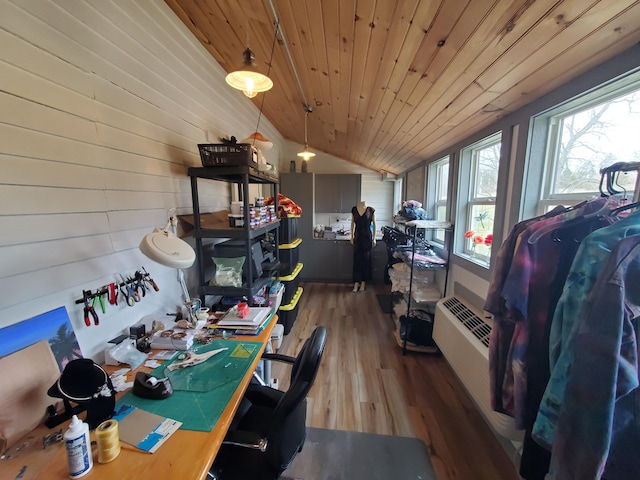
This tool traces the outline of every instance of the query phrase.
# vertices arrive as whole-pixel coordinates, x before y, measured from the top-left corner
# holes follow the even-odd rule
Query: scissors
[[[131,307],[133,307],[136,301],[135,291],[129,282],[125,281],[124,277],[120,275],[122,282],[119,287],[120,291],[125,298],[127,304]]]
[[[182,353],[178,355],[178,361],[172,364],[167,367],[169,371],[194,366],[204,362],[213,356],[223,351],[227,350],[229,349],[225,347],[200,354],[195,354],[197,353],[187,351]]]

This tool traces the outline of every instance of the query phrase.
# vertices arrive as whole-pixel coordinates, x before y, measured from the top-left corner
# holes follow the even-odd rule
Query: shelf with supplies
[[[278,248],[280,220],[274,215],[267,218],[262,216],[259,223],[252,228],[248,196],[250,184],[263,184],[271,186],[277,213],[278,179],[264,174],[252,166],[246,165],[233,166],[192,167],[188,169],[191,185],[193,208],[193,215],[186,215],[179,217],[192,229],[188,231],[195,238],[196,261],[198,272],[198,295],[213,295],[225,297],[245,297],[252,305],[254,297],[262,293],[268,296],[268,286],[273,282],[272,277],[279,276],[280,261]],[[198,182],[207,180],[225,181],[236,185],[239,198],[244,206],[242,227],[232,227],[229,222],[229,215],[227,211],[208,213],[200,213]],[[244,263],[229,271],[228,278],[217,274],[217,269],[228,269],[225,259],[231,260],[238,257],[244,257]],[[213,252],[203,244],[203,239],[227,239],[213,246]],[[210,276],[211,268],[216,272],[211,278],[205,278]],[[209,260],[214,261],[211,266]]]
[[[400,292],[403,303],[399,307],[402,311],[396,311],[397,320],[394,335],[398,344],[403,350],[403,355],[407,350],[428,353],[439,353],[437,346],[432,340],[433,320],[436,302],[446,294],[450,260],[453,226],[447,222],[426,221],[416,220],[403,223],[402,230],[398,228],[384,227],[383,236],[388,249],[389,265],[388,273],[392,284],[392,292]],[[440,245],[428,238],[436,231],[444,232],[444,242]],[[445,272],[441,290],[437,286],[436,275],[438,271]]]

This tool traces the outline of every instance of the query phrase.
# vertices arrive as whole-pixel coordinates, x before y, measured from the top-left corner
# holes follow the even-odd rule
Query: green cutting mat
[[[262,346],[261,342],[241,342],[230,340],[214,340],[210,344],[197,347],[193,351],[200,353],[221,348],[229,349],[215,355],[199,365],[169,372],[165,369],[169,364],[176,361],[168,362],[152,371],[153,376],[163,377],[170,372],[174,392],[172,396],[163,400],[152,400],[136,397],[130,390],[118,400],[118,405],[129,404],[155,414],[182,422],[181,430],[211,431],[215,425]]]

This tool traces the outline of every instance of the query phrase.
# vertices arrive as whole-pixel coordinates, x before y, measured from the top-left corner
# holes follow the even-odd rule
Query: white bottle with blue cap
[[[73,479],[79,478],[87,474],[93,468],[93,461],[88,424],[78,419],[77,415],[73,415],[71,424],[63,436],[67,453],[69,469],[69,476]]]

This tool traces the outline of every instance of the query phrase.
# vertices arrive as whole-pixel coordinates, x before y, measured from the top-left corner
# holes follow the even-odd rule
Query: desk
[[[213,430],[209,432],[178,430],[153,455],[143,452],[125,443],[121,443],[122,449],[117,459],[107,464],[98,464],[97,459],[97,450],[93,448],[94,468],[82,479],[93,480],[142,480],[151,479],[156,480],[171,479],[190,480],[205,479],[247,387],[263,352],[270,339],[273,329],[278,320],[275,314],[258,336],[235,337],[239,340],[261,342],[261,350],[238,387]],[[51,433],[61,427],[66,430],[68,422],[50,431],[42,425],[30,434],[39,446],[11,460],[0,460],[0,478],[10,480],[16,478],[23,466],[27,467],[21,479],[65,480],[69,478],[66,454],[63,444],[42,448],[41,436]],[[95,440],[93,431],[90,437]]]

